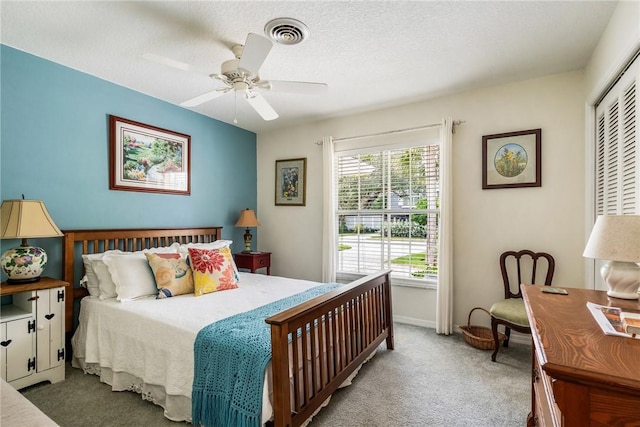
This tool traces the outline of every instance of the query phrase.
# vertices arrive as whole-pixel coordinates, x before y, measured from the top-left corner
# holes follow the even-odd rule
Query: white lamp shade
[[[598,217],[592,231],[584,251],[583,256],[596,259],[632,262],[636,263],[640,261],[640,215],[603,215]]]
[[[607,294],[611,297],[626,299],[637,299],[640,285],[640,266],[636,263],[640,261],[640,215],[606,215],[598,217],[592,231],[582,256],[609,261],[602,266],[600,271],[603,279],[608,288]]]
[[[63,235],[53,221],[46,208],[44,202],[36,200],[19,200],[7,200],[3,201],[0,211],[0,218],[1,222],[0,235],[0,239],[16,239],[52,237],[58,237]]]

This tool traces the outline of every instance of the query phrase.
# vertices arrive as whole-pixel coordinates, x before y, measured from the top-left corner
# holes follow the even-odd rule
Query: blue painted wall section
[[[256,207],[257,180],[256,175],[256,134],[123,87],[0,44],[0,196],[1,200],[22,198],[43,200],[56,224],[62,229],[180,227],[220,225],[224,227],[223,238],[233,240],[236,252],[243,249],[243,229],[233,227],[242,209]],[[191,136],[191,196],[185,196],[109,190],[108,115],[118,116]],[[50,255],[45,275],[61,278],[61,237],[28,241],[43,247]],[[20,244],[18,240],[3,240],[0,247],[2,251]]]

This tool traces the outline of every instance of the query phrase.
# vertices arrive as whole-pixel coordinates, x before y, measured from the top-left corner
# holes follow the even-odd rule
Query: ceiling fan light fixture
[[[266,24],[264,29],[265,35],[277,44],[293,45],[298,44],[304,41],[309,35],[309,29],[304,23],[296,19],[282,17],[284,18],[277,18],[270,21]]]

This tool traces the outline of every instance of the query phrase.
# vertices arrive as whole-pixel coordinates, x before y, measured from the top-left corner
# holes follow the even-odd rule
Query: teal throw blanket
[[[252,427],[261,425],[263,383],[266,367],[272,356],[271,349],[270,326],[264,320],[269,317],[303,302],[337,288],[340,284],[328,284],[315,287],[303,292],[257,308],[253,310],[235,315],[210,324],[199,331],[194,344],[194,378],[192,390],[192,422],[194,426],[217,427]]]

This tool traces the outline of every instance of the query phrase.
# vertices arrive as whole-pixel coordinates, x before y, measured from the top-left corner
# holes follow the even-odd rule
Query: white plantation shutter
[[[598,215],[629,214],[640,214],[640,156],[638,114],[640,102],[637,91],[640,68],[640,61],[636,58],[596,106],[595,117],[596,134],[595,143],[594,198],[594,220]],[[594,273],[594,282],[597,289],[605,289],[598,269],[604,261],[598,259]]]
[[[621,214],[632,214],[639,213],[640,193],[638,182],[639,170],[640,163],[639,159],[637,114],[638,104],[636,86],[635,80],[627,89],[623,96],[622,127],[621,151],[620,156],[622,161],[620,179],[621,177]]]
[[[606,214],[638,214],[640,202],[638,180],[640,164],[638,142],[639,127],[637,122],[638,110],[637,86],[639,66],[637,59],[626,71],[608,93],[596,107],[595,197],[595,216]]]

